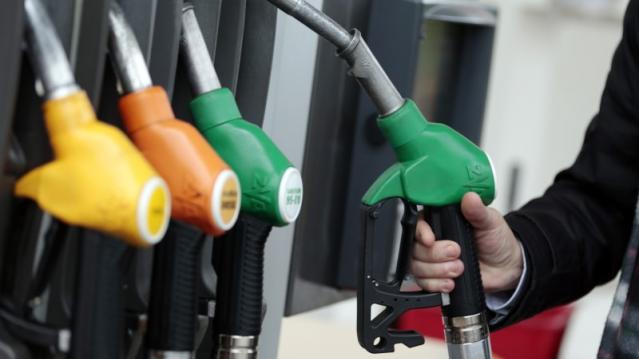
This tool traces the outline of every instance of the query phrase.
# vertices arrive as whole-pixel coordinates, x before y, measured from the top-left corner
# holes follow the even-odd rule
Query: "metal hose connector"
[[[25,2],[27,51],[36,76],[41,82],[45,93],[44,95],[47,100],[58,99],[69,95],[79,90],[74,77],[72,69],[63,47],[57,35],[56,30],[46,10],[39,0],[26,0]]]
[[[349,32],[328,16],[303,0],[268,0],[274,5],[298,20],[322,37],[334,44],[337,48],[339,56],[346,60],[351,69],[351,73],[361,85],[371,98],[381,116],[389,115],[401,108],[405,101],[385,72],[371,51],[358,30]]]
[[[194,93],[198,96],[221,88],[221,84],[216,72],[206,44],[196,17],[193,5],[187,3],[182,10],[182,28],[180,48],[186,65],[191,85]]]
[[[111,3],[108,16],[109,22],[109,37],[108,44],[111,61],[115,69],[116,74],[125,93],[130,93],[137,92],[152,86],[152,82],[146,62],[133,31],[126,20],[125,14],[115,1]]]

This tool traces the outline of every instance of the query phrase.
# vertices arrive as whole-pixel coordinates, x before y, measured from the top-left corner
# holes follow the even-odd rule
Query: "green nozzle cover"
[[[200,95],[190,103],[196,126],[218,153],[238,175],[242,189],[242,210],[263,219],[276,226],[282,226],[293,222],[297,217],[301,207],[303,192],[301,176],[286,157],[265,133],[257,126],[243,119],[231,90],[223,88]]]
[[[373,205],[390,198],[404,198],[415,204],[431,206],[444,206],[460,202],[466,192],[477,192],[486,204],[491,203],[495,196],[495,181],[491,162],[486,153],[466,138],[446,125],[428,122],[412,100],[407,100],[405,104],[393,114],[378,119],[378,125],[395,152],[398,162],[384,172],[363,197],[363,202],[368,205]]]

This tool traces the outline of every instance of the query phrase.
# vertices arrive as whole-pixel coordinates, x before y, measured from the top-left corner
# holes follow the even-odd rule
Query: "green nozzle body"
[[[261,128],[243,119],[237,105],[234,97],[230,90],[223,88],[202,94],[193,100],[190,105],[197,127],[207,140],[239,176],[242,190],[242,210],[265,220],[276,226],[282,226],[295,221],[300,211],[303,195],[303,187],[300,173],[264,132]]]
[[[488,155],[466,138],[446,125],[428,122],[412,100],[407,100],[401,108],[390,115],[378,118],[378,126],[390,143],[399,161],[384,172],[364,195],[363,202],[368,205],[373,205],[391,198],[404,198],[415,204],[431,206],[443,206],[461,202],[463,195],[468,192],[477,192],[486,204],[491,203],[495,196],[495,183],[492,165]]]

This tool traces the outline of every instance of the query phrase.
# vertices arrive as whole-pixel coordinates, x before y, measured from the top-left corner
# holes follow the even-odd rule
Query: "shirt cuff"
[[[519,243],[522,252],[523,264],[523,269],[517,286],[515,290],[489,294],[486,295],[486,305],[488,309],[499,315],[507,315],[515,301],[521,296],[527,273],[527,262],[525,252],[522,244]]]

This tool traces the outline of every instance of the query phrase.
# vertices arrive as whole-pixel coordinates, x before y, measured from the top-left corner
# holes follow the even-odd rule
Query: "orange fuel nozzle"
[[[172,214],[173,218],[193,224],[208,233],[219,236],[233,227],[239,214],[241,195],[240,183],[234,171],[228,166],[195,128],[191,124],[175,119],[167,94],[161,87],[152,87],[149,73],[134,34],[126,21],[124,14],[115,1],[110,8],[109,19],[110,26],[109,49],[110,55],[116,74],[125,93],[119,103],[120,112],[127,131],[137,146],[167,182],[172,194],[173,204]]]
[[[241,193],[239,181],[236,175],[203,138],[193,126],[183,121],[176,120],[165,91],[159,87],[152,87],[121,97],[119,105],[120,112],[128,132],[138,147],[168,183],[173,199],[173,217],[196,225],[207,232],[218,236],[233,227],[239,213]]]

